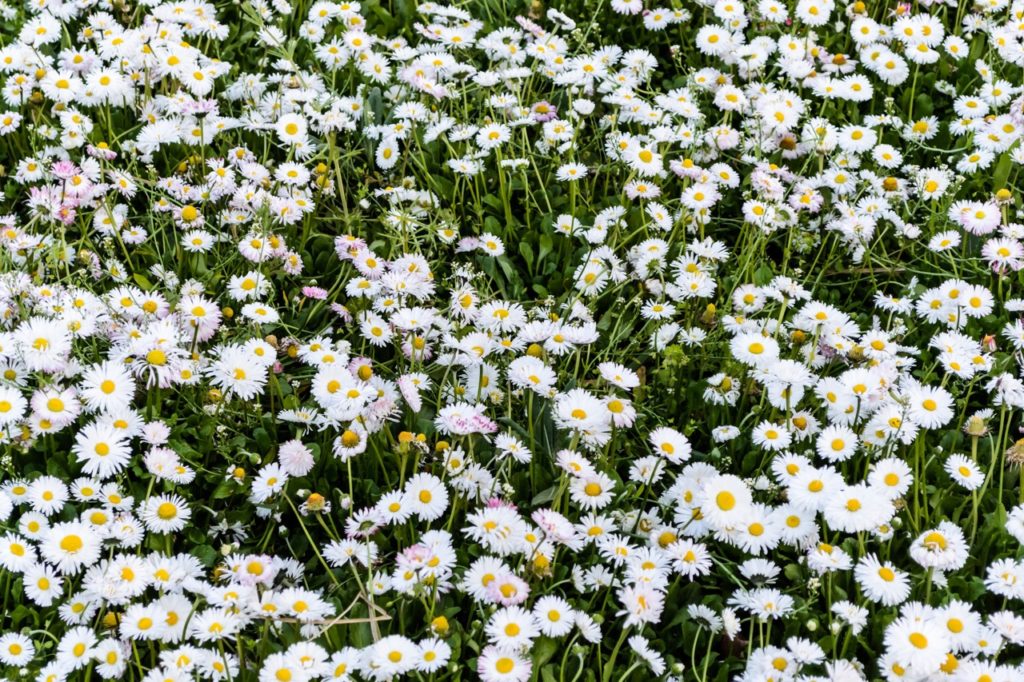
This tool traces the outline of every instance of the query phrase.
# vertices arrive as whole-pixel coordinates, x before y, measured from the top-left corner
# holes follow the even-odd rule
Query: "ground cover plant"
[[[1013,682],[1024,679],[1023,317],[1024,1],[644,0],[422,2],[38,0],[0,5],[0,655],[4,679],[286,682],[393,679],[576,682],[664,679],[694,682],[889,681]]]

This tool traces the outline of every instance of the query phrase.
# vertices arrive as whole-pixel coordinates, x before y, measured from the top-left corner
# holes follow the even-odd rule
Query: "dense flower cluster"
[[[0,9],[8,39],[0,50],[0,153],[5,191],[0,218],[0,581],[0,661],[13,679],[289,682],[447,678],[500,682],[610,680],[1008,682],[1024,678],[1024,440],[1017,440],[1024,401],[1024,223],[1018,222],[1024,145],[1024,2],[693,1],[660,8],[638,0],[505,8],[506,3],[247,2],[39,2]]]

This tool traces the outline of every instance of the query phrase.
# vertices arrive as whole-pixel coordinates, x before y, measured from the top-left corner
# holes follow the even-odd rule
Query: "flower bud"
[[[325,507],[326,501],[323,495],[313,492],[308,495],[306,502],[307,509],[312,512],[316,512],[323,511]]]
[[[448,633],[450,626],[446,617],[442,615],[434,618],[431,622],[430,626],[432,631],[439,636],[443,636]]]

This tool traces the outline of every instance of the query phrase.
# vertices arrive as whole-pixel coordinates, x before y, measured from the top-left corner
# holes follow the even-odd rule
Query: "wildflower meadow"
[[[460,0],[451,4],[410,0],[0,0],[0,679],[16,682],[263,682],[480,680],[484,682],[1022,682],[1024,674],[1024,0]]]

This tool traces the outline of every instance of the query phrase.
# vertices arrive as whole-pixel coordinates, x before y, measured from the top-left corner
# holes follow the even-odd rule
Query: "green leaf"
[[[766,264],[762,264],[754,273],[754,282],[759,286],[763,286],[768,284],[774,276],[774,272],[770,266]]]
[[[221,482],[213,492],[210,499],[223,499],[229,497],[234,492],[236,485],[230,478]]]
[[[534,646],[532,659],[535,668],[539,668],[549,661],[559,649],[559,644],[553,639],[542,635],[536,642]]]
[[[520,254],[526,262],[528,267],[532,270],[533,264],[533,251],[530,245],[524,241],[520,241],[518,250]]]
[[[264,428],[260,427],[260,428],[255,429],[252,435],[260,449],[264,451],[270,450],[272,446],[272,441],[269,434]]]
[[[218,558],[218,552],[211,546],[207,544],[203,544],[195,547],[192,551],[192,555],[199,559],[205,566],[211,566],[215,564]]]
[[[540,246],[537,261],[539,263],[544,260],[545,257],[553,251],[553,240],[551,236],[545,232],[540,235],[539,244]]]
[[[1011,171],[1012,163],[1009,153],[1003,153],[1000,157],[993,171],[992,176],[993,181],[992,188],[996,190],[1000,189],[1006,186],[1007,180]]]
[[[134,273],[133,278],[136,283],[145,291],[149,291],[153,289],[154,285],[141,273]]]
[[[549,502],[553,500],[557,489],[557,485],[553,485],[539,493],[531,500],[531,506],[538,506]]]

